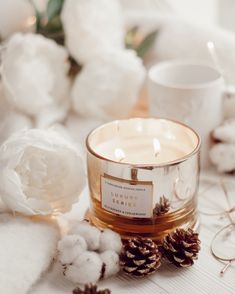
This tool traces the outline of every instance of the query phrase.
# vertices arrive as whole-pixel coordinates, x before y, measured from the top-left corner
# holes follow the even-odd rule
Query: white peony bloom
[[[129,113],[136,102],[138,98],[138,94],[145,76],[145,70],[141,59],[137,57],[135,52],[131,50],[116,50],[114,51],[108,51],[91,59],[83,68],[81,72],[75,80],[71,93],[74,110],[83,117],[90,117],[100,119],[108,120],[116,118],[124,118],[128,117]]]
[[[10,210],[30,215],[40,214],[46,215],[58,212],[64,212],[69,210],[74,202],[76,202],[80,193],[84,187],[85,183],[85,174],[82,159],[78,152],[74,147],[72,143],[59,134],[52,130],[46,130],[32,129],[18,132],[11,136],[6,142],[1,145],[0,152],[0,193],[4,202]]]
[[[66,38],[66,44],[72,56],[76,59],[78,63],[84,64],[85,63],[98,52],[102,52],[106,49],[113,48],[124,48],[124,29],[119,0],[66,0],[62,10],[61,18]]]
[[[68,55],[65,49],[54,42],[40,35],[32,34],[21,34],[19,33],[12,36],[7,44],[7,47],[3,55],[2,62],[2,79],[4,95],[11,105],[17,109],[25,113],[35,117],[40,116],[39,121],[42,122],[41,114],[49,107],[53,112],[43,125],[44,126],[58,119],[62,119],[66,114],[69,106],[69,100],[68,100],[70,85],[70,81],[67,75],[69,65],[67,61]]]

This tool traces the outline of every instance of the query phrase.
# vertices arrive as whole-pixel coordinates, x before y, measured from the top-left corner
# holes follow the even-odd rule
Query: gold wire
[[[231,213],[235,211],[235,206],[231,207],[232,206],[229,199],[228,191],[223,178],[220,178],[219,182],[226,200],[228,207],[228,209],[223,212],[219,213],[214,213],[210,214],[210,213],[203,212],[199,210],[199,212],[205,215],[211,216],[222,215],[224,214],[227,215],[230,221],[230,224],[222,227],[218,232],[216,232],[211,242],[210,247],[211,252],[215,259],[220,260],[218,261],[226,262],[226,263],[223,267],[220,272],[220,275],[223,276],[224,274],[231,265],[234,260],[235,262],[235,258],[221,258],[223,257],[217,255],[213,250],[213,243],[216,238],[222,231],[231,226],[233,226],[235,230],[235,222],[232,217],[231,214]],[[199,195],[202,195],[216,184],[217,183],[213,183],[213,184],[204,189],[203,192],[199,193]]]

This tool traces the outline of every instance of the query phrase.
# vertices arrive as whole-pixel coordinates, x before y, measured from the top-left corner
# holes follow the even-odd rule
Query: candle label
[[[102,208],[110,212],[120,215],[128,217],[143,218],[151,218],[153,214],[152,202],[153,188],[152,182],[148,182],[140,181],[135,182],[111,177],[111,176],[106,175],[103,177],[101,177],[101,202]]]

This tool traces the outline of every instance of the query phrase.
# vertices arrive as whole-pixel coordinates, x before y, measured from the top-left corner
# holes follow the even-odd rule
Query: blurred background
[[[120,0],[126,12],[131,11],[137,11],[148,14],[156,11],[164,13],[171,13],[178,16],[183,19],[198,24],[212,26],[217,25],[229,30],[235,30],[235,20],[233,14],[235,4],[233,0],[188,0],[176,0],[178,1],[170,0],[130,0],[126,1],[124,0]]]

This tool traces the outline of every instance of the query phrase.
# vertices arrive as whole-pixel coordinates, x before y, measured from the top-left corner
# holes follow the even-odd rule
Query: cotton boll
[[[64,273],[66,277],[66,278],[75,283],[84,284],[91,283],[95,283],[99,280],[101,273],[103,263],[100,257],[97,253],[93,252],[86,251],[77,257],[73,264],[68,266],[67,267]]]
[[[122,247],[122,243],[121,238],[119,234],[109,229],[105,229],[102,233],[101,231],[100,241],[100,245],[99,248],[100,252],[103,252],[107,250],[112,250],[119,254],[121,251]]]
[[[138,94],[145,76],[145,70],[143,66],[142,61],[133,50],[115,50],[113,51],[107,51],[91,59],[83,68],[81,72],[76,78],[72,88],[71,95],[74,109],[81,117],[91,117],[96,119],[107,120],[118,118],[127,118],[138,98]]]
[[[215,129],[213,133],[213,137],[218,140],[223,142],[230,143],[235,143],[235,119],[231,119],[226,121],[220,126]]]
[[[235,144],[219,143],[220,144],[215,144],[210,151],[210,157],[213,164],[215,164],[219,172],[231,172],[235,170]]]
[[[73,224],[71,230],[68,232],[71,234],[77,234],[81,236],[85,239],[89,250],[97,250],[99,249],[100,241],[100,235],[101,233],[99,229],[95,227],[90,225],[88,222],[82,221],[83,222],[78,222]]]
[[[101,52],[103,55],[103,51],[109,48],[118,48],[120,49],[124,47],[124,29],[119,0],[99,0],[98,4],[96,0],[66,0],[62,9],[61,18],[65,34],[65,39],[66,45],[69,50],[71,55],[75,58],[77,62],[83,64],[89,61],[97,52]]]
[[[4,95],[9,104],[18,110],[31,116],[42,122],[43,118],[39,115],[49,109],[46,113],[47,118],[45,125],[51,124],[53,120],[62,119],[66,115],[70,103],[68,98],[70,87],[70,80],[67,74],[69,69],[68,54],[65,48],[56,44],[54,41],[37,34],[21,34],[19,33],[12,36],[7,43],[6,49],[2,57],[2,82]]]
[[[119,255],[115,252],[111,250],[109,250],[100,254],[100,257],[104,264],[104,278],[107,278],[114,275],[118,273],[120,269],[119,262]]]
[[[59,241],[58,245],[59,255],[59,259],[62,264],[70,264],[81,254],[87,250],[87,246],[86,242],[84,238],[78,235],[67,235],[69,236],[65,236],[62,240]]]

